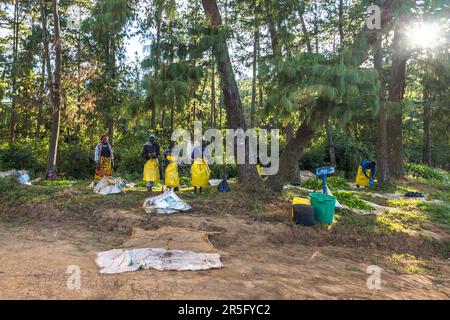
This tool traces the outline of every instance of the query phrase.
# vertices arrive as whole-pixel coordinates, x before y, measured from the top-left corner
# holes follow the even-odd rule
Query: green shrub
[[[5,171],[13,169],[24,170],[28,170],[34,172],[40,171],[44,169],[39,163],[31,145],[25,144],[14,144],[0,148],[0,167],[1,171]]]
[[[353,193],[349,192],[334,192],[333,194],[341,204],[345,205],[350,208],[360,209],[365,210],[374,210],[374,208],[372,207],[363,200],[358,196]]]
[[[185,185],[190,186],[191,184],[191,178],[187,176],[181,176],[180,179],[180,185]]]
[[[90,150],[85,146],[81,144],[75,143],[77,144],[60,144],[60,151],[57,168],[58,168],[59,175],[71,179],[92,179],[94,175],[95,168],[95,164],[93,159],[94,155],[94,149]]]
[[[442,182],[450,182],[450,175],[446,172],[442,170],[430,167],[425,165],[413,163],[405,162],[404,165],[405,171],[407,174],[417,178],[420,178],[432,180],[436,180]]]
[[[366,159],[374,159],[374,155],[369,148],[369,146],[361,142],[349,139],[348,135],[336,134],[335,139],[335,148],[337,165],[335,169],[344,172],[346,178],[355,177],[357,169],[360,162]],[[299,163],[300,169],[305,170],[309,170],[314,172],[316,168],[332,164],[331,163],[329,157],[328,149],[326,141],[322,140],[306,150],[301,157]]]

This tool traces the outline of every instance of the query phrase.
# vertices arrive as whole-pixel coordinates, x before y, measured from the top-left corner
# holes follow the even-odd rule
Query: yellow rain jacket
[[[144,167],[143,176],[143,180],[147,182],[155,182],[160,180],[160,174],[159,167],[157,159],[149,159],[146,163]]]
[[[209,185],[209,180],[211,172],[209,167],[205,160],[201,158],[196,158],[193,163],[191,167],[191,174],[192,180],[191,185],[194,187],[204,187]]]
[[[362,166],[360,165],[359,165],[356,178],[356,185],[363,187],[368,187],[370,182],[369,180],[364,174],[362,170]],[[366,169],[366,173],[370,178],[371,171],[370,169]]]
[[[178,172],[178,166],[176,162],[177,157],[173,156],[167,156],[167,160],[170,161],[165,170],[165,185],[170,188],[174,188],[179,187],[180,183]]]

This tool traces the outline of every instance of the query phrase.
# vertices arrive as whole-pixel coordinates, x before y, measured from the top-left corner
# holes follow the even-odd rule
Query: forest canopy
[[[116,155],[116,173],[131,179],[139,179],[142,169],[140,150],[151,132],[156,133],[162,145],[167,145],[173,130],[179,128],[193,129],[193,121],[202,121],[204,128],[276,128],[281,130],[281,165],[278,174],[268,177],[268,183],[278,190],[287,182],[296,183],[299,168],[311,170],[324,165],[331,165],[347,176],[354,176],[359,162],[366,159],[377,160],[379,182],[403,177],[412,162],[450,170],[450,94],[449,1],[397,0],[358,1],[340,0],[309,1],[291,0],[118,0],[98,1],[76,0],[3,0],[0,4],[0,170],[27,169],[38,175],[56,169],[60,176],[79,179],[90,178],[93,172],[93,150],[103,133],[108,133]],[[229,173],[246,182],[257,178],[255,166],[229,165]],[[371,29],[367,22],[376,12],[380,7],[379,28]],[[135,55],[130,54],[130,40],[140,44]],[[220,176],[220,168],[213,167],[214,175]]]

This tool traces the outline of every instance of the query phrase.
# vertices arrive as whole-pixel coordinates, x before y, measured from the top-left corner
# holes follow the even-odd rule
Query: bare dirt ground
[[[249,216],[234,214],[233,209],[212,214],[206,207],[194,206],[194,212],[169,216],[149,216],[142,210],[131,211],[109,208],[99,209],[102,213],[93,221],[86,215],[82,219],[70,217],[71,213],[52,206],[37,206],[30,204],[15,209],[0,205],[0,210],[12,210],[5,215],[14,215],[25,209],[29,211],[27,219],[19,223],[4,220],[0,222],[0,299],[446,299],[450,297],[449,260],[445,257],[431,257],[430,261],[437,272],[433,275],[401,273],[385,263],[390,253],[366,245],[359,247],[356,238],[349,247],[326,241],[309,241],[315,231],[281,222],[256,221]],[[211,237],[211,241],[221,254],[224,268],[199,272],[185,272],[145,270],[115,275],[100,275],[94,261],[96,252],[116,248],[129,237],[131,227],[138,226],[148,229],[154,229],[163,225],[191,228],[209,231],[222,231],[220,235]],[[367,267],[374,264],[381,267],[381,290],[370,290],[367,286]],[[81,274],[81,289],[69,289],[66,284],[71,274],[65,273],[70,265],[80,266]]]

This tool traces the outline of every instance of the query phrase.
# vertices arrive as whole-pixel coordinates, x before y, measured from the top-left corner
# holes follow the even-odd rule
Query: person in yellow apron
[[[156,134],[149,134],[149,141],[144,145],[142,153],[142,158],[148,161],[144,165],[143,175],[143,179],[146,183],[147,189],[148,192],[152,192],[153,187],[155,183],[160,180],[160,169],[158,161],[158,157],[160,156],[160,147],[156,140]]]
[[[177,161],[178,157],[175,151],[176,151],[174,147],[174,141],[169,141],[169,147],[165,150],[164,155],[165,168],[164,181],[166,187],[175,191],[179,191],[180,180],[179,178]]]
[[[361,162],[358,168],[356,179],[356,184],[359,189],[360,185],[362,187],[367,187],[371,188],[375,182],[376,164],[374,161],[366,160]]]
[[[204,156],[205,146],[202,147],[198,146],[193,149],[191,157],[193,159],[193,163],[191,166],[191,184],[194,188],[194,191],[192,193],[194,196],[197,192],[198,188],[201,194],[203,194],[203,187],[209,186],[209,180],[211,172],[209,167]]]

